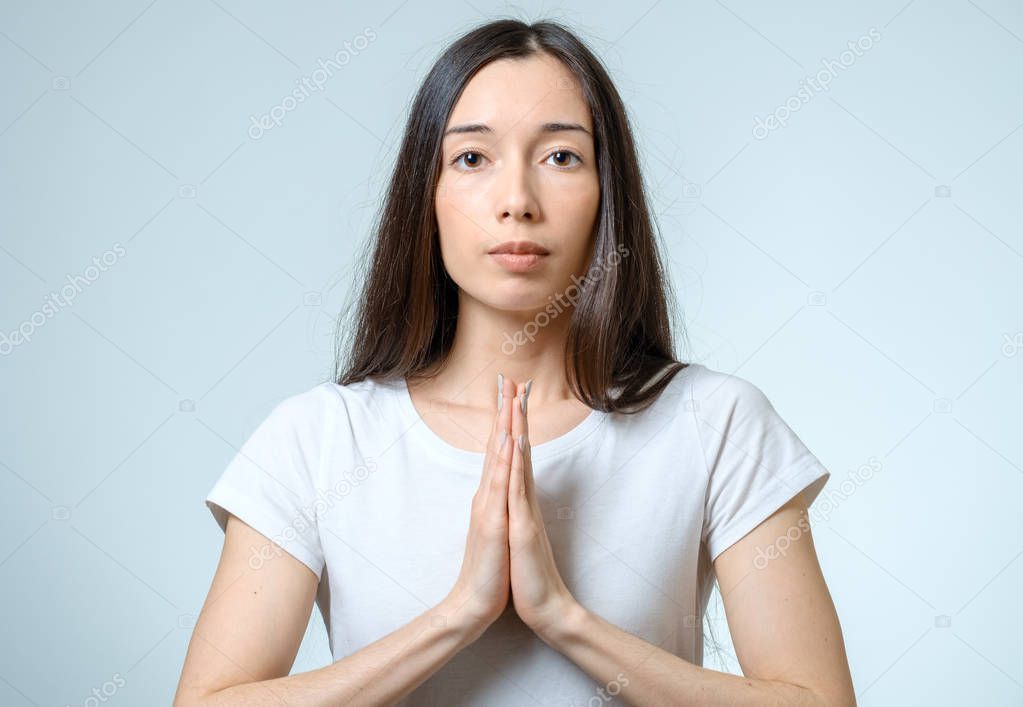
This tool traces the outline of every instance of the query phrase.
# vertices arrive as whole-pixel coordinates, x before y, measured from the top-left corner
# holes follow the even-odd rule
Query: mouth
[[[549,251],[533,241],[524,240],[526,241],[509,241],[501,244],[490,250],[488,254],[495,255],[505,254],[512,255],[548,255]]]
[[[533,241],[510,241],[501,244],[489,251],[489,256],[499,265],[508,271],[520,273],[525,272],[537,266],[549,255],[549,251]]]

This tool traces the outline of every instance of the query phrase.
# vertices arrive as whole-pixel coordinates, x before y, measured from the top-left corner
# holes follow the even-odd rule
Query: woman
[[[302,704],[510,705],[561,704],[851,705],[855,702],[838,620],[816,558],[805,511],[830,475],[751,382],[674,358],[663,275],[625,109],[601,63],[567,30],[557,24],[503,20],[478,27],[455,42],[437,61],[415,99],[382,216],[344,370],[334,380],[280,402],[234,458],[206,500],[225,535],[224,551],[186,657],[176,704]],[[702,618],[716,577],[745,678],[702,668]],[[288,677],[315,598],[327,627],[334,664]]]

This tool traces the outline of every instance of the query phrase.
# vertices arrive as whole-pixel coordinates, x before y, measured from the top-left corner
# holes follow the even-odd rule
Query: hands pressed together
[[[558,572],[537,499],[532,472],[528,424],[528,398],[532,381],[519,385],[498,374],[498,408],[490,433],[480,483],[472,501],[470,524],[462,568],[451,594],[460,611],[465,611],[482,629],[497,619],[506,608],[510,596],[519,618],[541,637],[557,628],[577,605]]]

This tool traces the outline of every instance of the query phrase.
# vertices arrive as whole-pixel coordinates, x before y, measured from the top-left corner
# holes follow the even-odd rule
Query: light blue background
[[[0,333],[8,335],[43,310],[45,298],[117,246],[124,251],[73,299],[0,357],[3,423],[0,427],[0,705],[82,705],[104,682],[124,679],[107,705],[170,704],[194,621],[208,589],[223,539],[202,500],[233,453],[276,402],[330,377],[333,323],[352,287],[350,270],[378,206],[412,95],[438,51],[464,30],[499,15],[560,18],[576,28],[608,65],[630,111],[692,347],[688,357],[755,382],[834,475],[814,509],[816,546],[841,618],[860,705],[1022,705],[1023,451],[1019,407],[1023,386],[1023,179],[1023,9],[1008,0],[842,3],[729,1],[609,3],[280,3],[157,0],[153,2],[4,3],[0,9],[0,283]],[[376,39],[258,140],[249,135],[250,116],[264,114],[367,27]],[[761,140],[752,128],[873,27],[881,38]],[[319,668],[331,660],[316,611],[293,672]],[[738,671],[727,640],[708,665]],[[873,462],[880,469],[854,485],[849,473]],[[718,603],[707,620],[728,638]]]

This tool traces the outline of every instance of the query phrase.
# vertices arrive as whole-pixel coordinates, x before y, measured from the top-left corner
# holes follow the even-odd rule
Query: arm
[[[209,592],[192,635],[173,707],[212,707],[216,705],[375,705],[392,703],[404,697],[482,633],[485,627],[457,609],[464,605],[452,595],[403,626],[352,655],[323,668],[288,677],[307,625],[317,587],[317,577],[308,567],[286,552],[278,551],[256,571],[248,566],[250,547],[263,547],[271,541],[231,514],[228,521],[222,555]]]
[[[714,563],[737,656],[745,677],[698,667],[615,626],[571,602],[562,621],[539,635],[547,643],[568,657],[601,683],[625,685],[620,697],[634,705],[723,705],[733,706],[796,705],[810,707],[855,707],[856,702],[838,618],[818,563],[802,497],[799,493],[764,522],[718,556]],[[796,540],[765,564],[759,549],[767,550],[794,527],[801,529]]]

